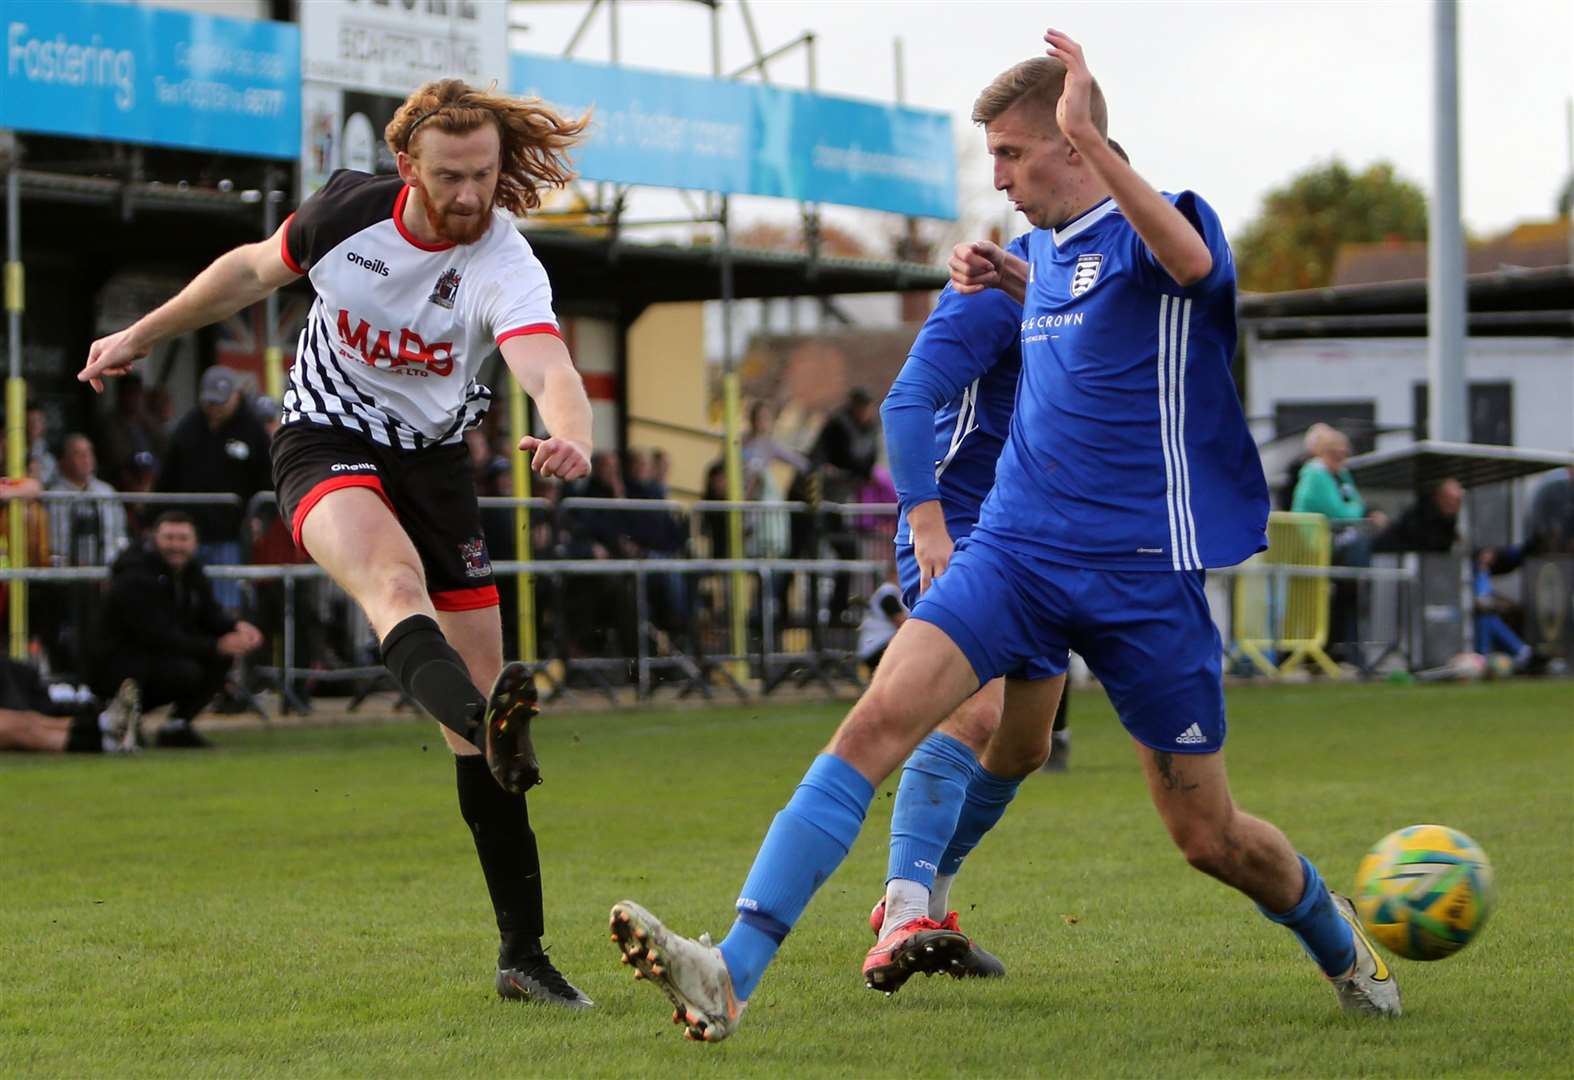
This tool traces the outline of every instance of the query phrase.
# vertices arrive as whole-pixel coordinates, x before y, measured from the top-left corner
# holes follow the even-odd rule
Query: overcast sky
[[[754,0],[750,10],[767,51],[808,29],[817,33],[819,90],[848,96],[889,99],[895,87],[892,39],[904,39],[909,104],[949,111],[960,143],[964,214],[995,217],[1004,199],[990,191],[981,137],[966,119],[974,96],[997,72],[1040,51],[1043,28],[1053,24],[1079,40],[1110,104],[1111,134],[1123,142],[1139,170],[1159,188],[1195,188],[1213,203],[1234,234],[1258,211],[1264,193],[1306,166],[1337,156],[1356,168],[1384,158],[1425,188],[1431,189],[1432,4],[1425,2],[1197,2],[1016,3],[975,0]],[[1465,0],[1460,11],[1463,214],[1468,227],[1483,235],[1551,215],[1556,194],[1569,170],[1568,100],[1574,90],[1574,4],[1567,0]],[[623,63],[702,74],[710,72],[709,15],[703,6],[678,0],[619,2]],[[532,2],[517,5],[514,18],[530,25],[511,41],[515,48],[559,54],[588,7],[585,2]],[[737,3],[723,2],[723,63],[729,72],[751,59]],[[575,54],[580,59],[608,60],[610,39],[603,9]],[[791,55],[771,64],[772,81],[802,87],[807,71],[802,55]],[[750,216],[774,216],[786,208],[759,203]]]

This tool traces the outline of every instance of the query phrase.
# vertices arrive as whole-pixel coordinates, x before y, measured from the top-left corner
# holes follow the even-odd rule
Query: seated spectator
[[[1519,613],[1517,605],[1494,592],[1491,586],[1489,569],[1478,564],[1474,569],[1473,576],[1475,651],[1484,656],[1500,653],[1510,656],[1515,673],[1525,671],[1534,659],[1534,651],[1509,625],[1504,616]]]
[[[1446,553],[1452,550],[1459,539],[1458,516],[1463,504],[1464,490],[1458,479],[1448,478],[1437,483],[1376,536],[1372,544],[1373,552],[1415,552]]]
[[[1557,475],[1543,481],[1535,491],[1525,523],[1525,540],[1519,544],[1482,550],[1478,558],[1479,563],[1494,575],[1512,572],[1528,557],[1558,554],[1574,554],[1574,466],[1570,466]]]
[[[877,668],[890,642],[909,614],[902,601],[896,566],[893,560],[888,566],[886,579],[869,598],[867,607],[859,626],[857,648],[859,659],[873,671]]]
[[[74,499],[49,503],[49,525],[51,564],[58,566],[90,566],[107,564],[127,545],[126,516],[122,503],[113,499],[100,500]],[[46,486],[49,491],[114,495],[115,488],[96,476],[97,463],[93,443],[84,434],[72,433],[64,439],[56,483]]]
[[[158,516],[150,547],[128,549],[113,566],[95,640],[90,686],[102,695],[128,678],[138,683],[144,708],[174,705],[155,742],[162,747],[199,748],[210,745],[192,726],[196,717],[222,687],[233,660],[254,651],[264,640],[256,627],[225,614],[198,559],[198,532],[190,514],[171,510]]]
[[[34,668],[18,661],[0,658],[0,751],[24,751],[66,753],[101,753],[130,752],[139,748],[141,709],[136,685],[128,680],[122,683],[113,699],[106,706],[84,688],[61,686],[46,687]]]

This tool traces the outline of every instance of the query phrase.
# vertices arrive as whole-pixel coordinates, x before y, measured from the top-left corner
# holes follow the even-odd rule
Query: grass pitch
[[[1566,681],[1455,687],[1317,686],[1233,690],[1229,750],[1236,800],[1281,825],[1335,887],[1348,889],[1360,855],[1392,827],[1436,820],[1470,832],[1495,860],[1498,903],[1481,940],[1444,963],[1395,963],[1409,1015],[1394,1023],[1347,1020],[1291,936],[1257,916],[1248,901],[1185,867],[1149,807],[1129,742],[1096,691],[1073,701],[1073,771],[1029,780],[1008,815],[970,860],[953,892],[966,928],[1008,964],[1009,978],[984,984],[920,978],[889,999],[863,989],[857,967],[871,939],[863,919],[881,887],[893,779],[881,786],[860,842],[799,923],[733,1039],[717,1047],[684,1043],[660,994],[631,980],[604,928],[608,906],[626,895],[691,933],[726,930],[732,902],[765,827],[843,711],[839,707],[766,705],[694,712],[548,714],[537,731],[548,780],[530,799],[545,866],[552,957],[600,1006],[585,1015],[498,1002],[491,988],[495,931],[469,835],[455,808],[453,770],[432,725],[280,730],[221,736],[217,753],[148,752],[137,759],[10,757],[0,767],[0,1076],[1008,1076],[1565,1076],[1574,1074],[1569,1008],[1574,951],[1574,710]]]

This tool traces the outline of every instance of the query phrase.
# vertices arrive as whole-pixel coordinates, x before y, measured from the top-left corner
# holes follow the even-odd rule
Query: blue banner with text
[[[0,26],[4,32],[5,61],[0,78],[0,128],[288,159],[298,157],[300,141],[300,49],[298,28],[291,24],[220,17],[133,5],[52,0],[0,0]]]
[[[915,216],[954,219],[958,213],[957,169],[949,115],[944,113],[833,97],[788,89],[517,53],[511,56],[512,91],[539,97],[568,112],[593,111],[591,134],[574,153],[576,168],[587,179],[637,185],[662,186],[840,204]]]

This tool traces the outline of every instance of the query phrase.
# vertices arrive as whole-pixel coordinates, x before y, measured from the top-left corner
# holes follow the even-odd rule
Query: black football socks
[[[540,939],[544,931],[542,880],[536,840],[529,824],[525,796],[508,793],[496,783],[484,759],[479,755],[456,756],[458,798],[462,816],[472,832],[501,935],[499,968],[515,968],[530,957],[540,955]]]
[[[479,748],[483,745],[482,725],[486,704],[485,696],[475,686],[461,657],[446,640],[434,619],[417,613],[396,624],[383,640],[381,648],[383,661],[404,690],[444,726]]]

